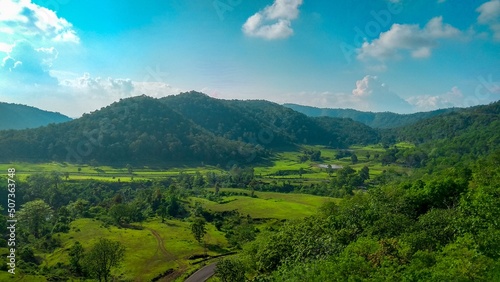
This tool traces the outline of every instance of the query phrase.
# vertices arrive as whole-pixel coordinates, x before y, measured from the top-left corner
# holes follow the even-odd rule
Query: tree
[[[363,181],[365,181],[369,179],[370,178],[369,173],[369,168],[366,166],[365,166],[359,171],[359,175]]]
[[[355,164],[358,162],[358,158],[357,158],[356,154],[352,154],[351,157],[351,161],[354,165]]]
[[[48,223],[52,216],[53,212],[50,206],[42,200],[36,200],[25,203],[17,214],[18,218],[18,221],[27,228],[27,231],[35,236],[35,238],[39,238],[43,235]]]
[[[83,273],[83,269],[81,264],[83,261],[84,255],[84,251],[83,247],[80,243],[79,241],[76,241],[69,251],[70,261],[70,266],[72,271],[78,275],[84,274]]]
[[[218,184],[216,181],[215,186],[215,195],[218,196],[219,196],[220,189]]]
[[[118,266],[124,258],[125,249],[121,243],[104,238],[100,238],[97,243],[94,244],[88,253],[85,257],[84,262],[84,268],[87,270],[91,277],[95,278],[100,281],[109,281],[111,274],[111,269]]]
[[[131,222],[131,208],[129,204],[115,204],[110,208],[108,213],[113,219],[115,223],[115,224],[120,225],[127,224]]]
[[[128,174],[131,174],[132,176],[133,172],[133,167],[129,164],[126,165],[126,166]]]
[[[329,165],[328,163],[327,168],[327,172],[329,176],[331,176],[333,172],[333,169],[330,163]]]
[[[215,276],[219,278],[223,282],[245,282],[245,271],[244,266],[242,262],[236,259],[222,259],[218,261],[215,271]]]
[[[193,235],[198,242],[201,243],[207,231],[206,230],[206,221],[202,218],[197,216],[191,225],[191,230],[193,234]]]

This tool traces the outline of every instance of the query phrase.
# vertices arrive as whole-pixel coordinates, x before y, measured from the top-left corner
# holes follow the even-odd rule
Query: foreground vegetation
[[[1,155],[0,170],[17,169],[8,177],[16,181],[16,276],[9,274],[10,265],[0,264],[0,281],[65,281],[69,280],[108,281],[181,281],[205,262],[218,262],[214,281],[500,281],[500,227],[497,220],[500,215],[500,141],[499,103],[448,113],[401,128],[378,131],[350,121],[325,118],[310,118],[265,101],[219,101],[192,93],[159,101],[144,97],[127,100],[64,126],[55,125],[35,130],[0,132],[0,143],[9,144],[14,140],[23,141],[11,152]],[[62,161],[57,134],[68,130],[71,142],[79,141],[78,134],[88,133],[97,120],[119,120],[123,105],[130,111],[132,119],[120,122],[114,132],[103,132],[101,145],[93,147],[95,154],[80,162]],[[6,258],[10,251],[7,223],[8,209],[2,209],[0,255]],[[260,125],[272,137],[259,144],[246,141]],[[25,156],[38,149],[39,162],[30,161],[16,162],[20,149]],[[9,183],[5,175],[0,177],[0,199],[7,199]],[[225,123],[217,118],[217,110],[233,115],[234,119]],[[161,152],[146,145],[152,140],[161,146],[168,144],[168,150]],[[41,143],[35,140],[40,136],[49,136]],[[138,157],[152,158],[149,164]],[[156,121],[165,127],[154,128]],[[159,113],[166,114],[158,121]]]

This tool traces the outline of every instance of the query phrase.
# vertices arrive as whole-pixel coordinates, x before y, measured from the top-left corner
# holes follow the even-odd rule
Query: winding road
[[[215,273],[216,263],[212,263],[202,268],[193,274],[184,281],[186,282],[203,282],[210,278]]]

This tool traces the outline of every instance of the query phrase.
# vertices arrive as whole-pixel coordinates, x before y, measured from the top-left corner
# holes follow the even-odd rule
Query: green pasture
[[[190,223],[186,221],[174,220],[166,220],[164,224],[158,219],[140,224],[133,229],[127,228],[121,228],[114,226],[104,227],[101,221],[93,219],[77,219],[71,223],[71,229],[69,233],[60,233],[56,235],[61,241],[63,246],[50,254],[42,254],[44,263],[41,265],[52,266],[60,262],[67,264],[69,261],[68,250],[78,240],[86,250],[101,237],[121,242],[126,248],[125,257],[121,267],[115,270],[113,274],[123,280],[149,281],[157,275],[170,268],[183,268],[189,264],[188,257],[195,254],[204,254],[204,247],[195,241],[190,229]],[[208,224],[205,238],[208,248],[208,254],[214,255],[227,246],[227,242],[223,234],[215,229],[213,225]],[[154,230],[161,238],[161,243],[153,234]],[[159,244],[164,246],[164,252]]]
[[[339,201],[339,199],[311,195],[299,194],[289,194],[270,192],[261,192],[255,191],[256,199],[248,196],[233,196],[223,197],[223,204],[200,198],[190,198],[194,202],[200,202],[205,209],[218,212],[226,211],[237,210],[243,215],[249,215],[253,218],[260,219],[264,218],[285,219],[294,219],[306,217],[314,214],[320,206],[329,201]],[[250,195],[250,190],[238,189],[226,188],[219,191],[243,193]],[[208,189],[212,191],[215,189]]]

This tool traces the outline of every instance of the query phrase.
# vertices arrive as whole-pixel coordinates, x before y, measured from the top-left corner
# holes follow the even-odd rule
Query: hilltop
[[[0,130],[15,129],[23,129],[41,127],[53,123],[60,123],[70,121],[71,118],[56,112],[45,111],[34,107],[17,104],[12,104],[0,102]]]

